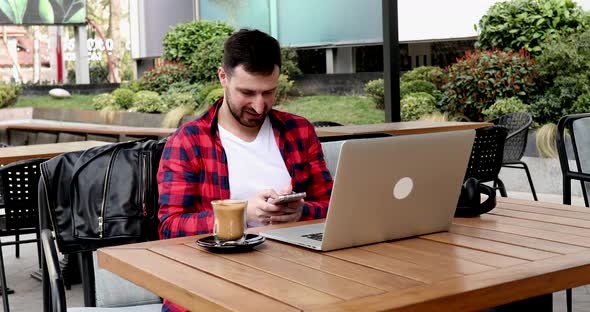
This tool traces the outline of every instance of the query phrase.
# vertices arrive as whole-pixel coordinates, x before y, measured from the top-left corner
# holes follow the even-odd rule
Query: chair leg
[[[520,164],[522,164],[527,176],[528,180],[531,190],[533,197],[535,201],[539,201],[538,200],[535,189],[533,183],[531,175],[528,167],[525,163],[521,161]]]
[[[563,204],[567,205],[571,205],[571,183],[569,179],[565,177],[563,177],[563,197],[562,195]]]
[[[2,293],[2,297],[4,312],[9,312],[9,310],[8,295],[9,291],[7,287],[7,283],[5,273],[5,272],[2,249],[2,245],[0,244],[0,285]]]
[[[498,184],[498,190],[499,190],[502,197],[507,197],[507,192],[504,183],[498,177],[495,181],[494,179],[494,185]]]
[[[15,252],[16,258],[19,258],[20,256],[20,243],[19,245],[20,237],[18,231],[18,229],[15,235]]]
[[[566,290],[566,300],[567,310],[568,312],[572,312],[572,290],[571,288]]]
[[[40,229],[38,229],[35,234],[36,235],[37,243],[36,241],[37,247],[38,265],[39,271],[43,270],[42,269],[42,257],[40,233]]]
[[[86,251],[79,253],[78,252],[82,275],[82,279],[84,298],[85,307],[96,307],[95,284],[95,280],[93,262],[92,251]]]

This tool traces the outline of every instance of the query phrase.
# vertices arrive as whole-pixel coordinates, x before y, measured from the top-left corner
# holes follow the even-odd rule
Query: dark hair
[[[277,40],[269,35],[258,30],[242,29],[231,35],[226,41],[224,45],[223,65],[225,72],[231,75],[236,66],[243,65],[246,71],[252,73],[271,74],[274,70],[275,64],[281,69],[281,59],[280,46]]]

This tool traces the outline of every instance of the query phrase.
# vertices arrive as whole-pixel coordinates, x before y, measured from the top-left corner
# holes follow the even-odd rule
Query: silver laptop
[[[475,130],[463,130],[428,134],[408,135],[396,137],[350,140],[342,144],[336,169],[333,188],[327,216],[325,222],[264,231],[259,234],[268,238],[299,245],[317,250],[326,251],[404,238],[436,232],[447,231],[450,227],[459,196],[475,135]]]

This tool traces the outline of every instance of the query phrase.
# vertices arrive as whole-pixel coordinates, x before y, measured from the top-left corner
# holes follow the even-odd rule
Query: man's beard
[[[260,127],[263,123],[265,119],[268,112],[264,112],[262,117],[259,119],[248,119],[244,117],[245,113],[243,108],[240,112],[233,106],[231,98],[230,93],[226,91],[225,101],[228,106],[228,108],[233,117],[242,125],[246,127],[252,128],[256,128]],[[247,109],[255,114],[257,113],[251,109]]]

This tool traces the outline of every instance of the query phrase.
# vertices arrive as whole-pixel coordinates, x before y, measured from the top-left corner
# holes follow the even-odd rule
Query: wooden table
[[[99,249],[98,260],[100,266],[133,282],[194,311],[223,310],[250,311],[294,311],[298,310],[339,311],[466,311],[483,309],[590,283],[590,211],[586,208],[510,199],[499,199],[497,207],[490,213],[477,218],[455,219],[451,231],[409,239],[321,253],[269,240],[257,247],[254,252],[238,254],[219,254],[211,253],[194,245],[197,236]]]
[[[63,153],[88,149],[88,148],[110,144],[109,142],[95,141],[78,141],[74,142],[69,142],[50,144],[44,144],[20,146],[0,148],[0,165],[8,164],[15,161],[36,158],[50,158],[59,155]]]
[[[124,135],[138,137],[164,137],[173,133],[177,129],[171,128],[135,127],[97,124],[66,122],[61,122],[46,120],[23,120],[19,121],[12,121],[0,122],[0,128],[29,131],[46,132],[57,132],[94,134],[115,136]],[[413,121],[411,122],[403,122],[362,125],[355,125],[331,127],[320,127],[316,128],[317,135],[321,137],[344,135],[353,135],[377,133],[387,133],[393,135],[400,135],[424,133],[480,128],[492,124],[479,122],[443,122]]]
[[[136,127],[105,124],[99,124],[72,122],[67,122],[47,120],[30,119],[27,120],[0,122],[0,128],[19,130],[46,132],[64,132],[68,133],[108,135],[115,136],[123,135],[141,137],[162,137],[167,136],[174,132],[177,128]]]
[[[316,128],[316,134],[320,137],[347,135],[354,135],[380,133],[385,133],[393,135],[402,135],[428,133],[446,131],[473,129],[491,125],[491,123],[483,122],[442,122],[420,121],[411,121],[409,122],[401,122],[361,125],[336,126],[332,127],[320,127]]]

